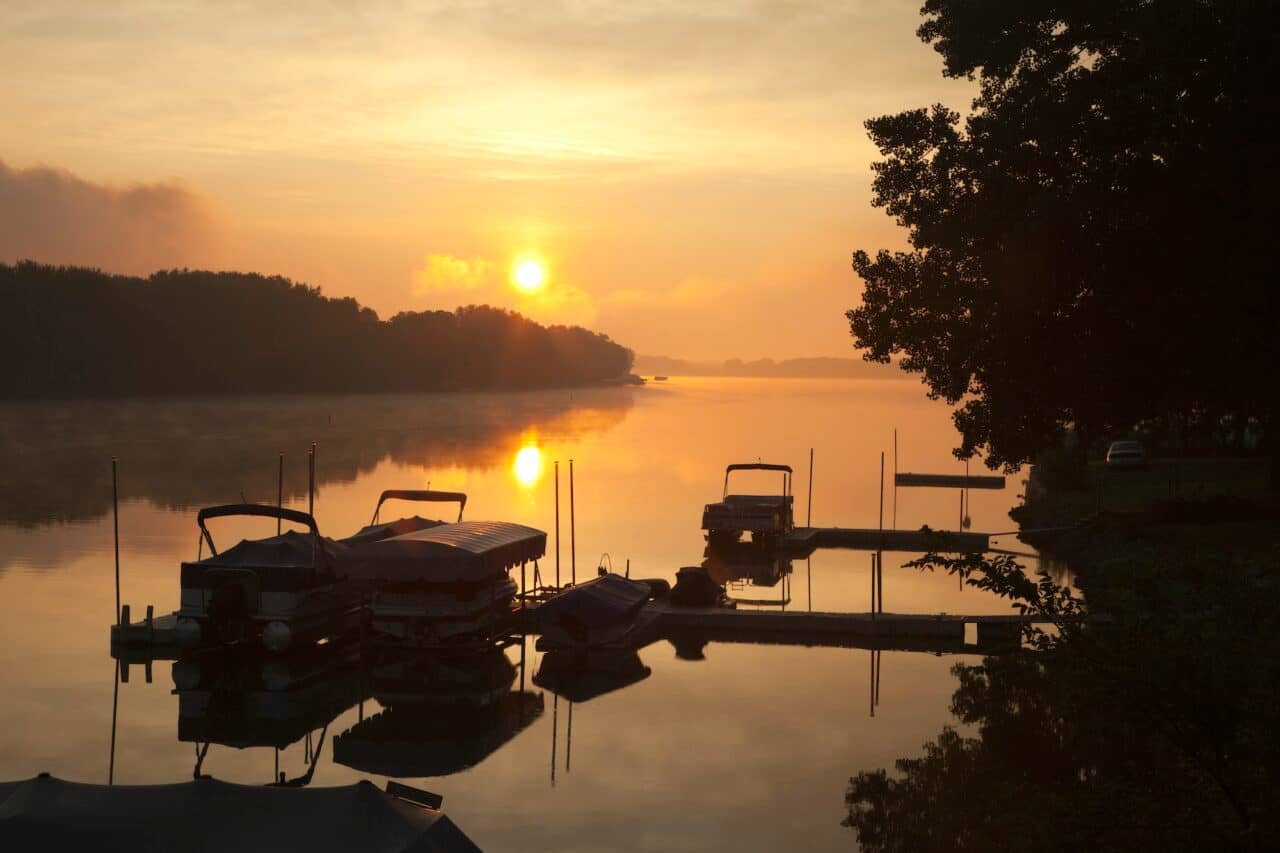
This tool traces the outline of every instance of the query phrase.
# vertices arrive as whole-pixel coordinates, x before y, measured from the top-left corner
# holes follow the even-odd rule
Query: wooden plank
[[[895,475],[895,484],[901,487],[925,487],[1002,490],[1006,487],[1005,477],[994,475],[956,475],[902,472]]]

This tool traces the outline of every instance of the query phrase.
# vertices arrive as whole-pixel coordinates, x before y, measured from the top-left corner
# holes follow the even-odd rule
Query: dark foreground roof
[[[0,784],[0,850],[140,851],[305,850],[309,853],[360,851],[364,853],[445,853],[480,850],[445,815],[383,792],[367,781],[343,787],[295,788],[240,785],[209,779],[166,785],[98,785],[69,782],[44,775],[23,781]]]

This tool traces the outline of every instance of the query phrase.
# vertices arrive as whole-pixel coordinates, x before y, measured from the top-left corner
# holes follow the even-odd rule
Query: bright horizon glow
[[[536,257],[526,255],[519,258],[513,263],[511,277],[512,282],[517,289],[525,293],[535,293],[544,289],[548,278],[545,263]]]
[[[541,451],[536,445],[529,444],[521,448],[515,455],[512,466],[512,473],[521,487],[530,488],[538,483],[543,473],[543,461]]]

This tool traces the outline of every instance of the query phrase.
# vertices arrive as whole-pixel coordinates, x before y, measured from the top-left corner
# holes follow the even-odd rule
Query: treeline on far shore
[[[351,298],[327,298],[315,287],[253,273],[178,270],[158,272],[146,278],[108,274],[94,269],[21,262],[0,265],[0,356],[5,364],[1,398],[93,397],[327,391],[409,391],[515,389],[601,384],[625,377],[632,365],[633,352],[602,335],[579,327],[543,326],[516,313],[487,306],[470,306],[451,311],[402,312],[386,321]]]

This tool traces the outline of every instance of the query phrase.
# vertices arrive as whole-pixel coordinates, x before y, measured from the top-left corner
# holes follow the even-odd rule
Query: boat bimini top
[[[424,502],[459,503],[457,522],[461,522],[467,499],[466,493],[428,490],[385,490],[381,495],[377,503],[370,523],[355,534],[342,540],[345,543],[353,545],[377,541],[440,525],[447,522],[422,518],[416,515],[384,523],[380,523],[380,511],[383,504],[390,499]]]
[[[289,589],[314,582],[318,577],[332,576],[339,560],[348,549],[342,544],[321,536],[313,516],[303,512],[266,505],[247,504],[232,504],[201,509],[197,516],[201,545],[207,544],[211,555],[182,564],[182,586],[196,588],[204,586],[201,576],[211,570],[235,569],[255,571],[261,577],[264,589]],[[275,518],[309,527],[309,532],[287,531],[272,537],[256,540],[243,540],[225,551],[218,552],[206,523],[209,519],[230,516],[255,516]]]
[[[487,521],[467,521],[450,524],[442,524],[403,535],[355,545],[348,552],[344,561],[348,576],[361,580],[397,583],[470,584],[488,581],[524,563],[540,558],[545,554],[547,535],[544,531],[511,522]]]
[[[722,493],[722,499],[727,500],[733,497],[756,497],[754,496],[730,496],[728,489],[730,474],[735,471],[749,470],[780,471],[783,476],[782,489],[778,496],[790,500],[792,493],[792,468],[788,465],[761,463],[738,463],[727,465],[725,472],[724,487]]]

